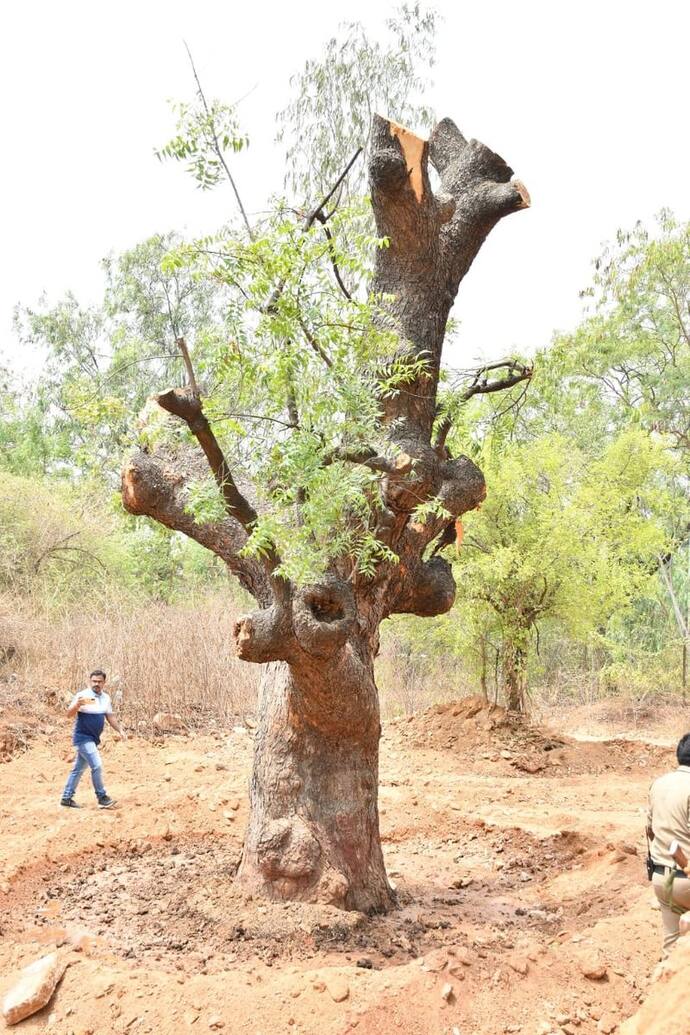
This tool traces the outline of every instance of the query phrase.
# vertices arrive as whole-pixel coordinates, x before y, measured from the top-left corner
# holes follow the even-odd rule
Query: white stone
[[[8,1025],[16,1024],[40,1010],[49,1002],[62,975],[66,966],[59,958],[57,953],[52,953],[35,961],[20,972],[19,980],[5,996],[2,1009],[3,1017]]]
[[[330,995],[334,1002],[341,1002],[347,999],[350,994],[349,986],[345,978],[339,974],[326,974],[325,979],[326,987]]]

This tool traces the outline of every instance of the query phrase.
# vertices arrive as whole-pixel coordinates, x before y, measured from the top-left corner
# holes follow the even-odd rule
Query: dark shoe
[[[78,809],[82,807],[72,798],[62,798],[60,802],[61,806]]]
[[[115,800],[111,798],[107,795],[104,795],[98,798],[98,804],[100,808],[112,808],[117,804]]]

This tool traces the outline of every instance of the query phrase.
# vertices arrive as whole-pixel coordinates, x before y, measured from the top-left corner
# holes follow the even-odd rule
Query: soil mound
[[[50,736],[56,731],[52,721],[60,715],[67,703],[55,689],[47,687],[33,689],[13,676],[8,679],[0,679],[0,763],[11,761],[13,757],[27,750],[33,738],[40,734]]]
[[[443,749],[456,748],[463,751],[473,750],[484,745],[497,745],[500,741],[514,749],[528,750],[537,749],[548,751],[566,744],[567,740],[531,725],[522,716],[509,712],[501,706],[493,704],[478,694],[461,699],[435,704],[423,712],[405,719],[396,720],[391,724],[400,731],[404,739],[416,746]]]
[[[7,917],[3,933],[20,941],[80,945],[112,953],[120,958],[198,973],[218,972],[238,962],[315,960],[325,953],[348,961],[369,958],[363,967],[388,968],[449,945],[466,944],[472,931],[481,930],[487,945],[486,925],[499,925],[494,948],[501,956],[505,931],[547,941],[565,924],[573,931],[608,913],[621,894],[612,887],[624,875],[632,885],[640,868],[634,855],[597,847],[594,840],[566,830],[543,839],[519,827],[497,828],[478,820],[462,826],[460,842],[453,842],[452,862],[438,860],[439,882],[433,886],[417,862],[405,867],[406,875],[398,874],[398,908],[386,916],[368,916],[310,904],[256,901],[232,883],[240,857],[237,838],[184,836],[132,840],[62,858],[58,864],[41,860],[13,881],[0,905]],[[547,875],[571,873],[592,865],[602,867],[599,892],[590,896],[584,909],[578,892],[562,889],[555,898],[540,886]]]
[[[650,993],[639,1011],[631,1018],[620,1026],[620,1035],[686,1035],[689,1029],[688,1017],[690,1013],[690,986],[687,975],[690,964],[690,936],[681,939],[668,960],[660,965],[655,972]]]
[[[480,772],[484,763],[498,764],[501,770],[532,775],[556,775],[560,773],[596,773],[633,767],[664,765],[670,757],[668,749],[652,744],[620,738],[600,741],[582,741],[555,733],[547,728],[531,724],[529,719],[490,702],[479,694],[460,699],[436,704],[417,715],[395,720],[389,724],[391,731],[405,746],[452,751],[465,760],[472,760]]]

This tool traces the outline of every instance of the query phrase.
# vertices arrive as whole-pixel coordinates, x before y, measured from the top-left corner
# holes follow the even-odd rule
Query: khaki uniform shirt
[[[676,839],[690,860],[690,766],[681,765],[674,771],[665,774],[655,780],[651,786],[649,796],[648,824],[653,831],[654,837],[651,846],[651,854],[655,863],[674,868],[678,866],[668,851],[671,842]]]

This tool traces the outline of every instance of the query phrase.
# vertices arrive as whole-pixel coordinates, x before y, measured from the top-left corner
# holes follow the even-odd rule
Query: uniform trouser
[[[690,909],[690,879],[674,878],[672,888],[672,904],[680,911],[674,911],[669,903],[668,884],[668,876],[664,874],[654,873],[652,882],[655,894],[659,901],[662,918],[664,936],[663,941],[663,955],[667,956],[679,937],[680,912]]]
[[[93,786],[98,798],[105,796],[106,792],[103,782],[101,756],[94,741],[87,741],[76,746],[77,753],[63,793],[63,799],[72,799],[85,768],[90,767]]]

